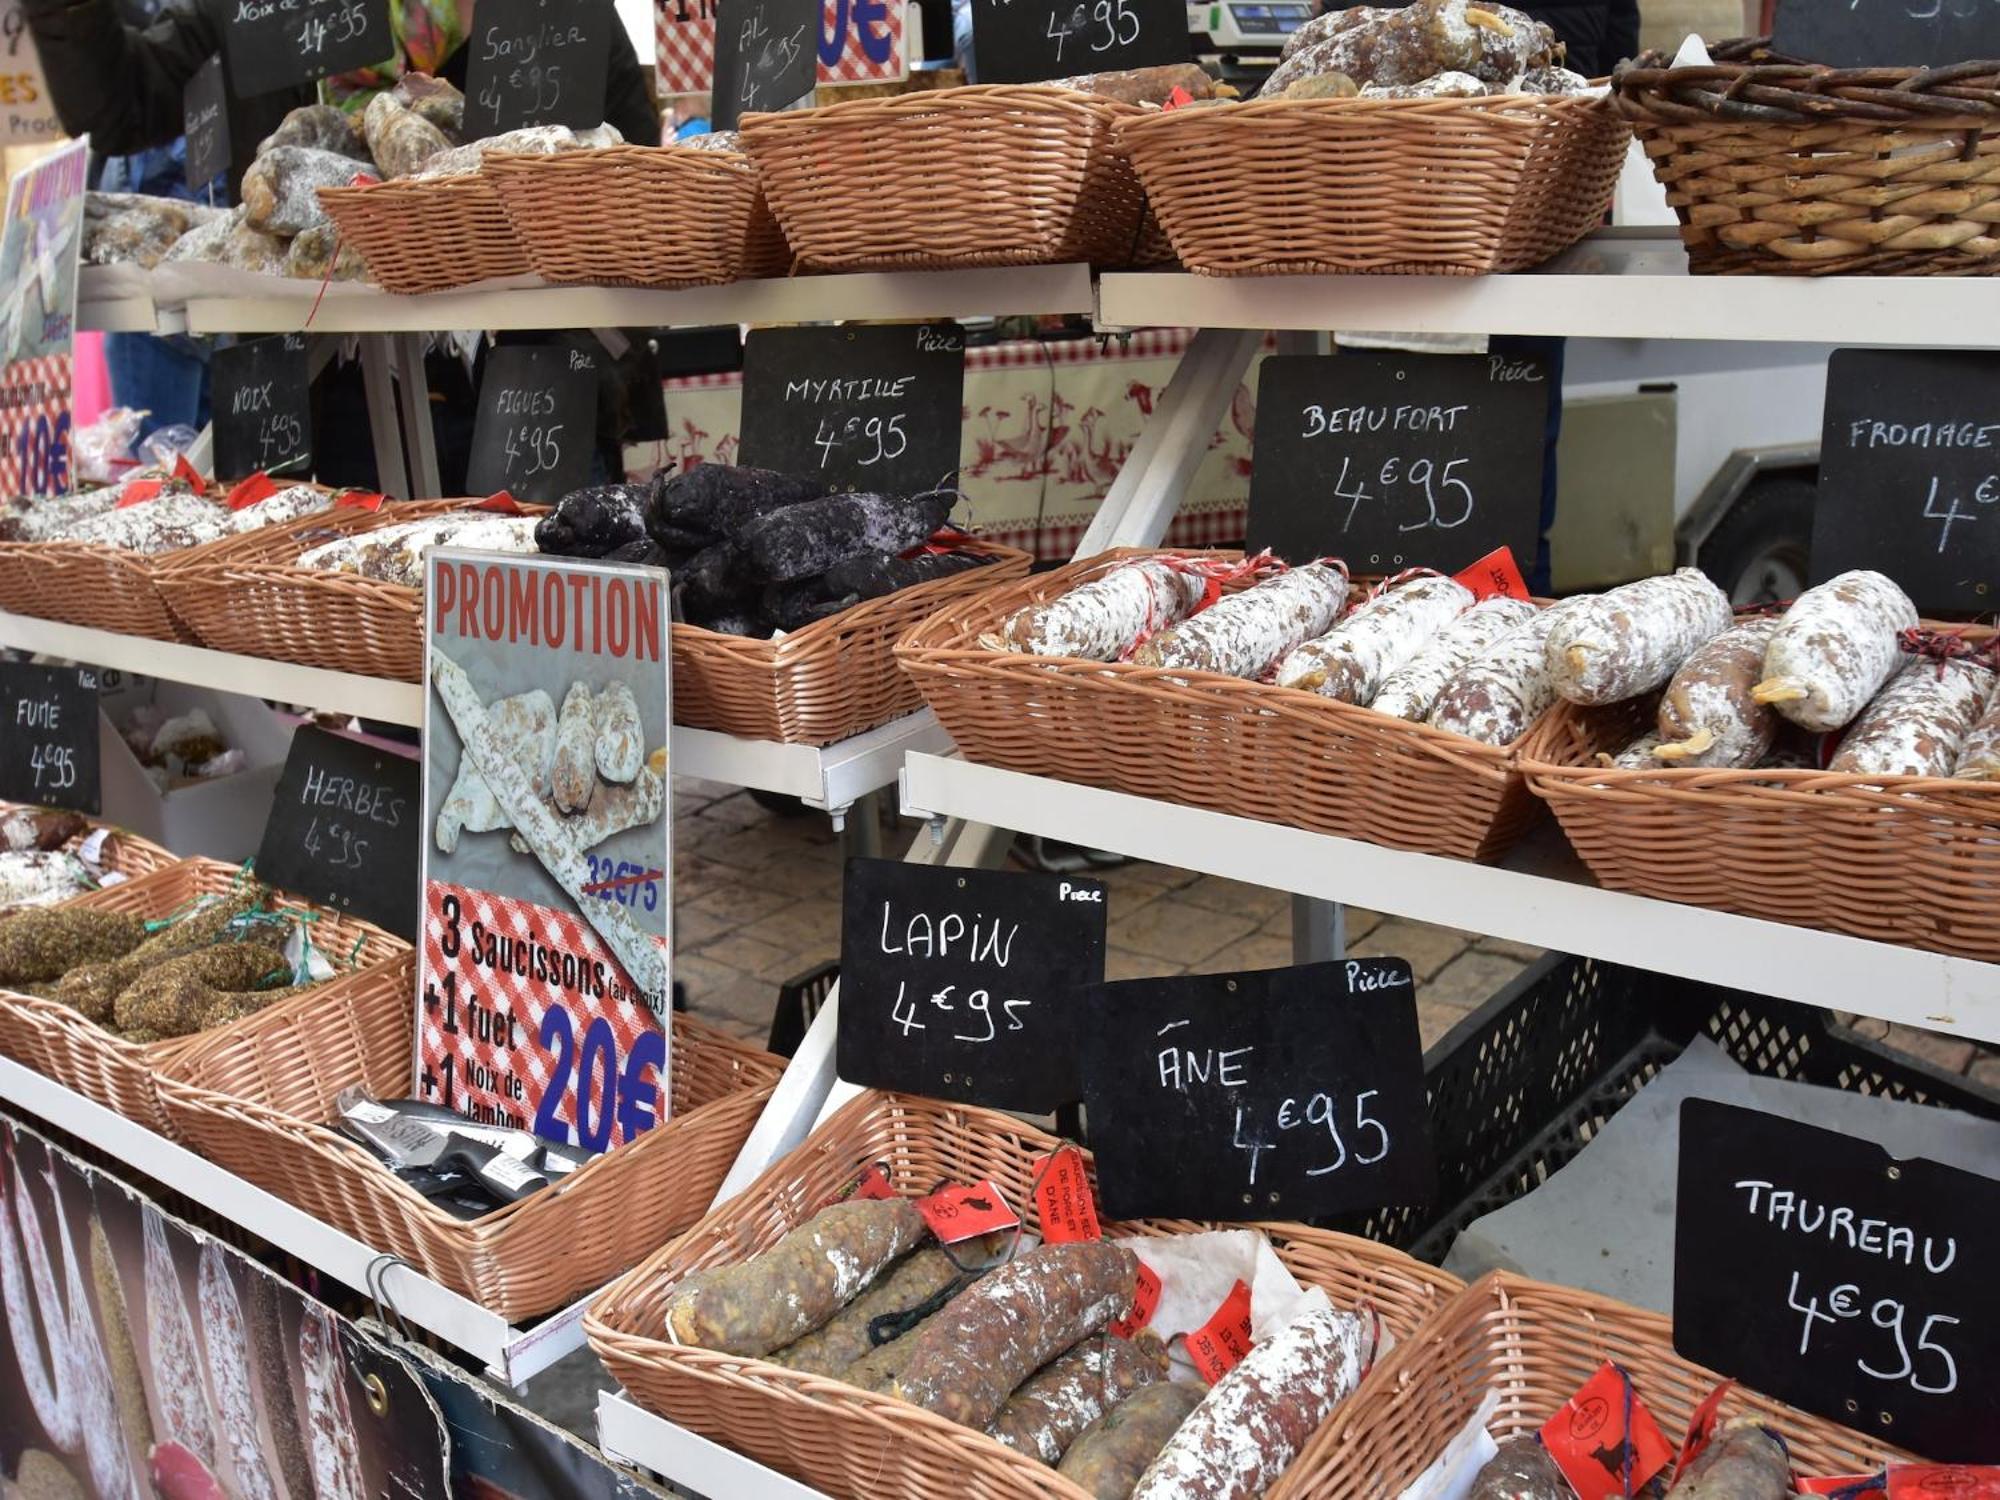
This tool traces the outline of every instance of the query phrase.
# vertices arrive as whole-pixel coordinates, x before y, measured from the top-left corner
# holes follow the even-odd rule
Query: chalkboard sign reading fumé
[[[822,7],[819,0],[718,0],[715,7],[714,60],[711,115],[715,130],[734,130],[743,114],[784,110],[811,92],[817,75],[819,31]]]
[[[98,675],[94,670],[0,662],[0,799],[95,814],[100,807]]]
[[[302,475],[311,469],[313,452],[307,347],[304,335],[286,334],[216,349],[211,365],[216,477],[230,482],[255,473]]]
[[[1522,559],[1536,555],[1551,378],[1547,363],[1537,357],[1358,353],[1270,358],[1260,367],[1248,542],[1294,562],[1339,555],[1358,573],[1392,573],[1414,565],[1457,571],[1504,545]]]
[[[1079,1097],[1075,1042],[1079,987],[1102,980],[1107,898],[1103,884],[1082,878],[928,867],[884,860],[851,860],[844,889],[837,1055],[838,1074],[848,1082],[997,1108],[1046,1113]]]
[[[1874,568],[1898,580],[1923,613],[1983,613],[2000,605],[2000,355],[1963,352],[1840,350],[1830,356],[1811,569],[1816,583],[1851,568]]]
[[[1412,970],[1404,960],[1370,958],[1246,973],[1125,982],[1101,986],[1086,997],[1079,1026],[1085,1105],[1104,1212],[1113,1217],[1269,1218],[1306,1219],[1384,1206],[1427,1204],[1436,1194],[1437,1172],[1430,1132]]]
[[[977,74],[981,83],[1029,83],[1078,75],[1188,62],[1190,54],[1187,9],[1182,0],[973,0],[973,32]]]
[[[200,192],[228,169],[232,153],[226,104],[227,91],[221,55],[217,54],[197,69],[184,89],[185,180],[190,189]]]
[[[297,729],[255,862],[258,875],[278,888],[334,910],[358,916],[407,939],[414,939],[419,909],[419,832],[422,816],[421,767],[413,760],[310,725]]]
[[[2000,1234],[2000,1181],[1925,1159],[1896,1160],[1871,1141],[1714,1101],[1688,1100],[1681,1107],[1674,1269],[1674,1341],[1677,1352],[1757,1390],[1940,1462],[1992,1462],[2000,1426],[2000,1280],[1993,1275]]]
[[[493,494],[504,490],[524,502],[553,503],[584,483],[594,442],[598,385],[595,353],[570,346],[512,346],[492,349],[483,372],[468,481],[475,494]]]
[[[479,0],[472,23],[466,96],[466,135],[475,139],[534,125],[557,124],[579,129],[595,127],[603,122],[611,28],[618,23],[608,0]]]
[[[2000,57],[2000,4],[1994,0],[1779,0],[1772,48],[1781,54],[1841,68],[1942,66],[1963,61]]]
[[[335,74],[387,61],[400,50],[391,28],[389,0],[226,0],[221,8],[222,34],[234,94],[246,98],[274,92]]]
[[[751,331],[745,346],[740,457],[744,464],[817,477],[836,489],[919,494],[953,483],[959,466],[964,375],[964,334],[955,322],[842,327],[759,328]]]

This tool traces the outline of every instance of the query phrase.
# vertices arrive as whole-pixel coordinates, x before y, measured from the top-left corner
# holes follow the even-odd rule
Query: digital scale
[[[1225,80],[1240,85],[1245,81],[1256,81],[1274,65],[1284,41],[1315,14],[1311,0],[1215,0],[1188,6],[1188,26],[1195,56],[1216,61]]]

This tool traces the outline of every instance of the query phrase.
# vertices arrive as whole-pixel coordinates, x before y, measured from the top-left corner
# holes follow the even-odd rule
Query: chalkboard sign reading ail
[[[313,453],[307,346],[304,334],[286,334],[216,349],[212,362],[213,408],[216,476],[231,482],[255,473],[302,474],[311,469]]]
[[[528,126],[557,124],[583,130],[603,123],[611,29],[618,22],[607,0],[479,0],[474,15],[468,67],[466,134],[477,139]]]
[[[524,502],[553,503],[585,482],[595,438],[598,383],[595,354],[575,347],[508,345],[490,351],[482,378],[468,483],[475,494],[493,494],[504,490]]]
[[[1772,46],[1778,53],[1841,68],[1942,66],[1964,61],[2000,57],[2000,5],[1993,0],[1779,0]]]
[[[224,45],[234,94],[248,99],[339,73],[387,61],[400,50],[390,24],[389,0],[224,0],[220,7]]]
[[[100,810],[99,731],[99,678],[94,670],[0,662],[0,799],[94,814]]]
[[[280,889],[338,911],[357,916],[413,941],[419,911],[418,838],[422,818],[421,769],[416,761],[307,724],[296,731],[256,859],[257,874]]]
[[[811,93],[817,76],[821,0],[716,0],[714,79],[711,95],[712,124],[716,130],[734,130],[743,114],[783,110]]]
[[[1028,83],[1095,73],[1188,62],[1191,52],[1184,0],[973,0],[973,33],[977,75],[981,83]]]

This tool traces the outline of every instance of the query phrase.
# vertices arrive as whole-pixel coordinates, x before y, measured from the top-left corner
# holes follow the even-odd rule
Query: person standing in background
[[[1620,62],[1635,56],[1639,49],[1640,23],[1639,0],[1515,0],[1519,9],[1551,26],[1567,48],[1567,67],[1592,79],[1607,76]]]

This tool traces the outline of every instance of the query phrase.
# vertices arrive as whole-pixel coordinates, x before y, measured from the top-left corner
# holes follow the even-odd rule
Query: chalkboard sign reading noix
[[[185,182],[192,191],[201,192],[230,166],[231,142],[227,112],[227,89],[221,55],[217,54],[198,68],[184,89]]]
[[[1811,569],[1815,583],[1852,568],[1877,569],[1896,579],[1926,614],[1984,613],[2000,605],[2000,355],[1966,352],[1838,350],[1829,359],[1817,506],[1814,515]]]
[[[822,5],[819,0],[716,0],[711,118],[715,130],[734,130],[743,114],[784,110],[813,91],[817,74]]]
[[[389,0],[224,0],[219,12],[232,92],[243,98],[259,96],[389,60],[398,54],[399,44],[391,28]]]
[[[618,21],[608,0],[479,0],[472,22],[466,96],[466,136],[482,138],[523,127],[554,124],[585,130],[603,123],[611,29]]]
[[[1402,959],[1357,959],[1266,971],[1103,984],[1085,997],[1078,1028],[1085,1104],[1103,1211],[1113,1218],[1308,1219],[1383,1206],[1427,1204],[1437,1190],[1412,970]]]
[[[1088,74],[1188,62],[1191,53],[1186,8],[1182,0],[973,0],[973,36],[977,75],[981,83],[1029,83]]]
[[[305,335],[285,334],[216,349],[212,362],[214,442],[216,477],[230,482],[257,473],[303,475],[312,467],[313,451],[308,360]]]
[[[493,494],[504,490],[524,502],[553,503],[584,484],[595,439],[598,381],[595,352],[571,346],[508,346],[490,351],[482,378],[468,483],[475,494]]]
[[[1386,574],[1417,565],[1453,572],[1506,545],[1520,558],[1533,558],[1538,540],[1551,374],[1540,357],[1350,352],[1336,355],[1267,358],[1260,370],[1248,526],[1249,545],[1297,562],[1338,555],[1359,573]]]
[[[421,769],[417,761],[308,724],[296,730],[256,859],[257,874],[278,888],[328,908],[363,918],[406,939],[414,939],[419,909],[419,830],[422,814]]]
[[[1772,46],[1780,54],[1840,68],[1942,66],[1965,61],[2000,57],[2000,4],[1994,0],[1779,0]]]
[[[1755,1389],[1894,1445],[1946,1462],[1993,1462],[2000,1428],[2000,1280],[1993,1273],[2000,1242],[2000,1181],[1926,1159],[1896,1160],[1873,1142],[1757,1111],[1706,1100],[1688,1100],[1681,1106],[1674,1270],[1675,1351]]]
[[[1075,1045],[1080,986],[1099,982],[1103,973],[1107,898],[1104,885],[1087,879],[1006,872],[946,869],[882,860],[850,860],[844,886],[837,1052],[837,1073],[848,1082],[996,1108],[1046,1113],[1079,1097]]]
[[[94,814],[100,810],[99,683],[95,670],[0,662],[0,799]]]
[[[965,350],[964,332],[955,322],[837,327],[758,328],[748,334],[744,358],[740,461],[749,465],[817,477],[837,489],[892,493],[924,493],[953,483],[959,467]]]

